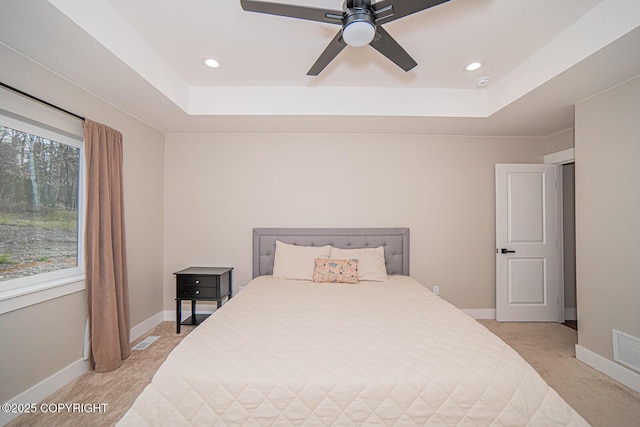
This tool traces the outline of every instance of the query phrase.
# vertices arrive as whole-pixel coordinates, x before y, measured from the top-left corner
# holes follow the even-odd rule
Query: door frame
[[[558,244],[562,251],[559,251],[558,262],[558,267],[561,273],[559,277],[562,292],[561,296],[562,300],[562,319],[566,320],[565,282],[564,273],[565,256],[564,251],[564,199],[563,174],[559,170],[558,177],[558,204],[557,208],[558,222]],[[559,166],[571,163],[575,163],[575,147],[551,153],[544,156],[544,164],[555,164]]]
[[[544,164],[554,164],[561,165],[571,163],[575,163],[575,148],[571,148],[548,154],[544,156]]]

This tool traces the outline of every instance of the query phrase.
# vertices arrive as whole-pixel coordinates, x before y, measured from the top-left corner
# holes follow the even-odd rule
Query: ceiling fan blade
[[[341,25],[343,12],[339,10],[322,9],[285,4],[250,0],[241,0],[241,6],[246,11],[262,13],[309,20]]]
[[[409,71],[418,64],[413,59],[397,42],[388,32],[378,25],[376,31],[379,37],[374,38],[374,40],[369,44],[405,71]]]
[[[376,25],[382,25],[417,12],[436,6],[451,0],[382,0],[372,4],[371,8],[376,16]]]
[[[346,44],[342,38],[342,33],[340,30],[326,48],[308,72],[307,75],[312,76],[317,76],[346,46]]]

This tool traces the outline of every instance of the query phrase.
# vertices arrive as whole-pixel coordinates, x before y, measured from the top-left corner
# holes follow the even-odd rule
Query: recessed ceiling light
[[[221,65],[219,61],[213,58],[206,58],[204,61],[205,65],[212,68],[217,68],[221,66]]]
[[[466,72],[467,71],[475,71],[482,67],[482,63],[478,62],[473,62],[469,64],[465,67]]]

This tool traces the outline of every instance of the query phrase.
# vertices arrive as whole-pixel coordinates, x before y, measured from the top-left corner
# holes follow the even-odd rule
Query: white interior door
[[[564,322],[562,281],[560,274],[558,231],[559,232],[558,166],[547,164],[496,164],[496,320],[501,321],[547,321]]]

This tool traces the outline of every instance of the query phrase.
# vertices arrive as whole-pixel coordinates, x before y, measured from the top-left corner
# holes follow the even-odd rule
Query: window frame
[[[76,267],[8,280],[0,283],[0,314],[5,313],[72,293],[81,291],[85,289],[85,261],[84,256],[86,209],[86,165],[84,139],[79,137],[75,138],[69,133],[26,118],[22,120],[7,115],[5,111],[0,110],[0,125],[69,145],[79,149],[78,211],[78,227],[77,258],[78,262]]]

